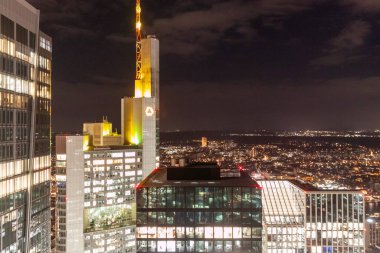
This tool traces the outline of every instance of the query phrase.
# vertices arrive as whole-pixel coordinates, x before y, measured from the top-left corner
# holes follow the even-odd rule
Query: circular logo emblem
[[[146,116],[150,117],[154,115],[154,109],[153,108],[148,106],[145,111]]]

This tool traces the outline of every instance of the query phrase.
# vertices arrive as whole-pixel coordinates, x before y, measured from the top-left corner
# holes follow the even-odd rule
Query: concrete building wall
[[[7,17],[21,25],[27,29],[36,33],[39,31],[39,16],[40,12],[31,5],[25,0],[0,0],[0,12]]]
[[[57,165],[57,185],[58,189],[57,198],[57,205],[56,210],[58,219],[57,240],[57,253],[84,253],[84,247],[83,223],[84,201],[84,163],[83,140],[83,136],[56,136],[56,143]]]
[[[148,86],[151,91],[151,97],[155,98],[155,117],[156,121],[155,125],[156,129],[156,149],[157,165],[159,161],[159,145],[160,141],[159,137],[160,107],[160,97],[159,86],[160,80],[159,76],[160,72],[159,61],[159,40],[154,36],[148,36],[147,38],[142,40],[142,83],[143,87]]]
[[[84,250],[83,223],[84,197],[84,191],[83,187],[84,181],[84,164],[83,141],[83,136],[72,136],[66,138],[66,150],[67,158],[66,175],[67,179],[66,184],[66,211],[66,253],[82,253]]]
[[[142,163],[143,169],[143,178],[147,177],[157,166],[157,158],[156,160],[157,152],[157,146],[156,119],[156,112],[155,108],[156,100],[155,98],[143,98],[143,103],[142,107],[144,111],[143,116],[143,165]]]

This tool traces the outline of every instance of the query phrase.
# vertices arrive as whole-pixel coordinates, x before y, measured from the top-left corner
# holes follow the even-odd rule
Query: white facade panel
[[[309,188],[304,184],[293,181],[279,180],[268,180],[259,182],[263,189],[263,225],[264,229],[263,240],[265,252],[329,252],[352,252],[365,253],[364,232],[364,198],[362,193],[357,191],[332,191],[313,189]]]
[[[83,140],[83,136],[71,136],[66,138],[66,158],[67,156],[66,165],[66,211],[66,253],[83,253],[84,249],[83,224],[84,196],[84,191],[83,187],[84,181],[84,163]]]
[[[156,139],[156,109],[155,105],[156,103],[155,98],[143,98],[143,106],[142,104],[143,112],[143,155],[142,159],[143,171],[143,178],[147,177],[156,167],[157,142],[156,144],[157,137]]]
[[[4,15],[27,29],[36,33],[39,31],[39,11],[32,6],[25,0],[0,0],[0,13]]]

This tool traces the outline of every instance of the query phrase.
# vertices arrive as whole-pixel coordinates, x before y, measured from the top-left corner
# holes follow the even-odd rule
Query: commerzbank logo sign
[[[154,109],[152,107],[148,106],[148,108],[147,106],[145,112],[146,116],[150,117],[154,115]]]

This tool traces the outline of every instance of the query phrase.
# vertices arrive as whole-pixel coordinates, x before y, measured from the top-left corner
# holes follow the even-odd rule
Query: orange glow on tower
[[[141,31],[142,27],[141,18],[141,11],[142,11],[141,7],[140,0],[136,0],[136,80],[141,80],[142,76],[141,74],[142,60],[141,50],[142,48],[142,38]]]

